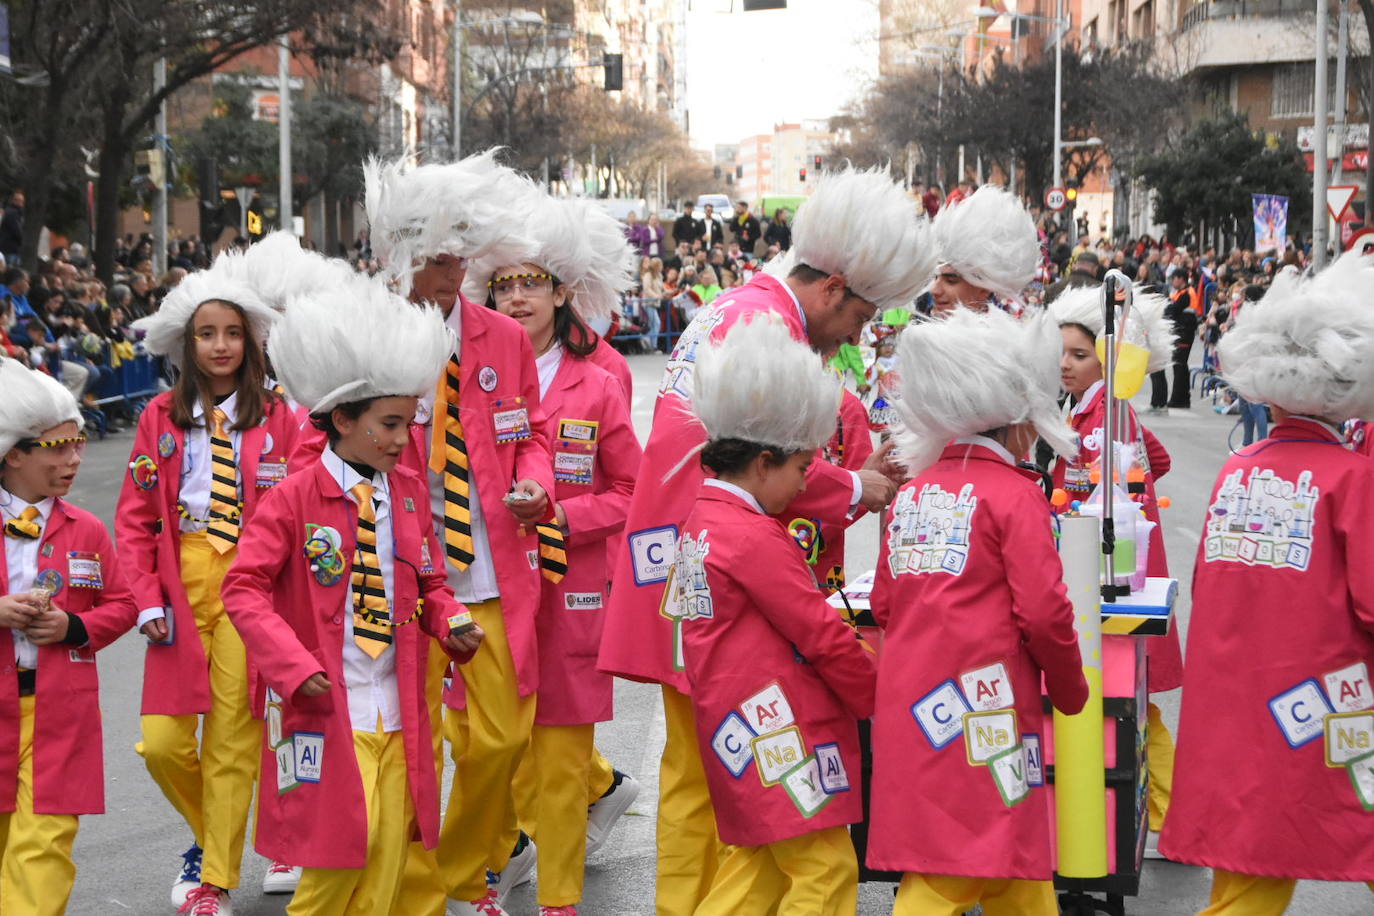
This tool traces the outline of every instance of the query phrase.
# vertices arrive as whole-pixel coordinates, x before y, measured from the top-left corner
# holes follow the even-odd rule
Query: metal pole
[[[1328,234],[1328,220],[1326,194],[1327,184],[1328,65],[1327,31],[1328,27],[1328,0],[1317,0],[1315,69],[1315,106],[1314,129],[1312,267],[1319,270],[1325,265]]]
[[[1337,146],[1330,184],[1340,184],[1343,177],[1343,162],[1346,128],[1346,110],[1347,62],[1349,47],[1349,8],[1345,0],[1341,0],[1339,16],[1334,122]]]
[[[279,78],[279,214],[281,231],[294,232],[291,132],[290,61],[289,36],[283,35],[278,50]]]
[[[154,191],[154,218],[153,222],[154,238],[153,264],[155,274],[161,276],[167,268],[168,203],[167,196],[167,131],[166,106],[165,100],[159,104],[155,125],[156,138],[155,142],[162,164],[161,173]],[[161,92],[166,87],[166,57],[161,57],[155,62],[154,79],[154,92]]]
[[[1062,49],[1066,31],[1063,21],[1063,0],[1056,0],[1056,30],[1054,103],[1053,124],[1054,137],[1053,142],[1053,187],[1062,187],[1061,145],[1062,139]]]
[[[462,104],[462,45],[463,39],[461,18],[462,14],[462,0],[454,0],[454,19],[451,42],[453,47],[452,108],[452,159],[456,161],[461,158]]]

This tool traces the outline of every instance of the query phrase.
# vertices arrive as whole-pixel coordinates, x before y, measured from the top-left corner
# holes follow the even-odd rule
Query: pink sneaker
[[[577,916],[576,905],[556,906],[545,906],[541,905],[539,909],[539,916]]]

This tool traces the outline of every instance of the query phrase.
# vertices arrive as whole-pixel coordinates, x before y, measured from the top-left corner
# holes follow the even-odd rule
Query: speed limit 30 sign
[[[1061,211],[1065,208],[1067,201],[1067,196],[1064,188],[1058,187],[1051,187],[1045,192],[1044,201],[1046,206],[1052,210],[1057,211]]]

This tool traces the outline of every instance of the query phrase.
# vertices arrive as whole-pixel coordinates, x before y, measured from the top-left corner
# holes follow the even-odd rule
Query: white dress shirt
[[[1018,463],[1016,458],[1012,455],[1008,449],[999,442],[989,437],[976,434],[955,439],[955,444],[971,445],[984,447],[994,452],[1008,464],[1015,467]]]
[[[30,539],[5,536],[5,549],[9,594],[26,593],[32,588],[38,573],[37,567],[42,539]],[[32,506],[40,513],[37,521],[45,530],[52,513],[55,500],[51,497],[31,505],[0,487],[0,529],[12,519],[18,519],[24,510]],[[38,648],[18,629],[13,629],[16,663],[19,667],[33,669],[38,666]]]
[[[197,397],[191,414],[197,425],[183,432],[182,463],[179,498],[189,515],[196,519],[208,519],[212,482],[212,469],[210,435],[213,423],[207,423],[202,402]],[[237,394],[233,393],[217,406],[227,415],[226,426],[237,422],[236,405]],[[206,522],[180,518],[180,531],[184,533],[207,530]],[[228,430],[233,447],[235,464],[240,465],[240,431]],[[243,483],[240,475],[239,492],[241,498]]]
[[[766,514],[755,496],[751,493],[735,484],[716,478],[707,478],[703,481],[705,486],[717,488],[733,494],[743,500],[761,514]]]
[[[353,613],[353,597],[350,573],[343,581],[351,583],[344,591],[344,626],[342,661],[351,724],[354,731],[377,733],[379,716],[383,732],[396,732],[402,728],[396,673],[396,654],[394,644],[390,645],[375,659],[362,650],[354,640]],[[331,447],[326,447],[321,458],[324,466],[343,490],[346,498],[356,503],[350,488],[360,483],[369,483],[373,488],[372,496],[376,525],[377,557],[389,606],[394,598],[394,544],[391,519],[391,503],[386,475],[378,473],[368,482],[355,469],[337,455]],[[350,557],[347,568],[352,566]]]
[[[549,350],[536,358],[536,363],[541,399],[545,397],[561,365],[564,355],[564,349],[561,343],[555,343]]]

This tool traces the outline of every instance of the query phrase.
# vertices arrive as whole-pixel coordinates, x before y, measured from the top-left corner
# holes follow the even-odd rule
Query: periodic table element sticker
[[[778,784],[786,773],[804,760],[806,756],[801,732],[795,725],[777,732],[758,736],[751,741],[751,748],[762,785],[771,786]]]
[[[1039,734],[1030,733],[1022,736],[1022,744],[1025,750],[1027,782],[1030,787],[1039,787],[1044,785],[1044,777],[1043,754]]]
[[[795,716],[788,700],[779,682],[773,680],[757,693],[744,701],[739,707],[746,723],[755,733],[760,735],[777,731],[795,724]]]
[[[1348,765],[1352,760],[1374,753],[1374,711],[1330,714],[1324,717],[1325,752],[1326,766],[1331,767],[1342,767]]]
[[[911,712],[917,723],[934,749],[940,750],[963,733],[963,717],[971,711],[960,690],[953,680],[949,679],[941,683],[932,691],[912,705]]]
[[[960,674],[960,679],[967,704],[975,711],[987,711],[1012,707],[1015,701],[1013,689],[1005,664],[999,661],[992,664],[973,669]]]
[[[1366,661],[1360,661],[1342,668],[1325,674],[1323,678],[1327,695],[1331,705],[1337,712],[1357,712],[1374,707],[1374,695],[1371,691]]]
[[[851,787],[847,771],[837,742],[818,745],[813,750],[818,765],[822,790],[828,795],[838,794],[849,791]]]
[[[635,586],[643,586],[666,582],[675,558],[678,529],[675,525],[633,531],[626,537],[632,560]]]
[[[1030,787],[1024,749],[1020,743],[1010,748],[994,755],[987,760],[987,767],[993,778],[1004,804],[1008,807],[1014,807],[1029,795]]]
[[[816,755],[807,757],[781,777],[781,783],[799,811],[806,818],[814,817],[818,813],[830,802],[832,796],[825,792],[821,781],[819,767]]]
[[[1346,766],[1357,797],[1365,811],[1374,811],[1374,753],[1351,760]]]
[[[967,759],[971,766],[984,766],[993,757],[1020,745],[1015,710],[999,710],[983,712],[971,712],[963,717],[964,733]]]
[[[740,778],[754,758],[751,743],[756,736],[738,713],[731,711],[724,719],[717,728],[712,740],[711,745],[718,758],[735,779]]]
[[[296,778],[294,744],[290,741],[283,741],[274,751],[276,763],[277,783],[279,794],[283,794],[298,787],[299,783]]]
[[[1271,699],[1268,703],[1271,713],[1290,748],[1296,749],[1322,737],[1324,732],[1324,716],[1333,712],[1321,687],[1314,679],[1309,678]]]

